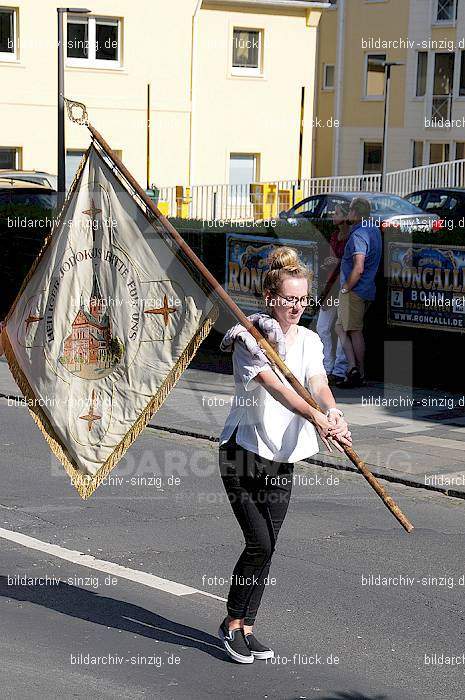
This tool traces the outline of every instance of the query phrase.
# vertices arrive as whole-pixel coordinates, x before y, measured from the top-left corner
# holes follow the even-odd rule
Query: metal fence
[[[418,190],[446,187],[465,187],[465,160],[456,160],[388,173],[385,178],[385,191],[402,196]]]
[[[251,185],[212,184],[214,185],[194,185],[190,187],[188,210],[189,218],[202,220],[231,219],[241,220],[254,219],[254,207],[251,201]],[[278,217],[281,210],[288,208],[302,199],[313,195],[346,191],[351,192],[365,191],[374,192],[381,192],[381,174],[359,175],[311,178],[299,181],[295,179],[268,182],[262,184],[275,185],[277,194],[269,212],[272,217]],[[444,187],[465,187],[465,159],[391,172],[385,175],[383,191],[403,196],[416,190]],[[159,200],[168,203],[168,216],[174,217],[179,214],[175,187],[160,187]]]

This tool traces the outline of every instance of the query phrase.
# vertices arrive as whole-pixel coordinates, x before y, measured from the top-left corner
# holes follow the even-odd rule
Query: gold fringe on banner
[[[218,316],[218,308],[215,304],[200,327],[182,353],[175,365],[170,371],[159,389],[108,458],[93,476],[82,473],[74,463],[70,454],[65,450],[47,416],[40,405],[26,377],[17,361],[5,327],[1,335],[5,353],[11,372],[26,400],[28,409],[33,419],[42,432],[52,451],[63,465],[71,480],[82,499],[88,499],[124,455],[127,450],[146,426],[152,416],[161,406],[195,355],[200,345],[209,333]]]

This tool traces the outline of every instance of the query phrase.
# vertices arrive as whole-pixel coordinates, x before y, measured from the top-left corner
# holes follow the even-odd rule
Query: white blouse
[[[309,457],[320,450],[315,429],[309,421],[287,409],[280,403],[263,387],[255,379],[256,375],[265,369],[270,369],[270,362],[263,366],[252,366],[251,355],[240,341],[235,342],[233,356],[233,368],[235,384],[235,394],[231,401],[231,409],[220,437],[220,446],[228,441],[237,425],[236,442],[242,447],[269,460],[292,463]],[[323,345],[318,335],[302,326],[297,326],[297,335],[293,343],[287,348],[285,363],[298,380],[305,386],[314,375],[326,374],[323,363]],[[292,387],[279,372],[287,388]]]

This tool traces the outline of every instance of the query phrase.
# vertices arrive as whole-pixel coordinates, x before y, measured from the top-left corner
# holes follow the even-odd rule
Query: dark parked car
[[[350,203],[354,197],[364,197],[370,202],[374,224],[383,227],[395,227],[406,232],[417,230],[430,230],[435,228],[434,224],[440,217],[432,213],[425,214],[425,212],[399,196],[390,194],[367,192],[342,192],[336,193],[315,195],[305,198],[288,210],[280,213],[279,217],[286,220],[292,224],[297,224],[304,219],[316,222],[331,219],[334,214],[337,204],[343,202]]]
[[[425,212],[437,214],[439,218],[448,221],[452,221],[456,224],[465,217],[465,188],[441,188],[435,189],[416,191],[406,196],[405,199],[412,204],[420,208]],[[463,226],[465,221],[461,221]]]
[[[45,236],[51,230],[56,204],[56,192],[49,187],[14,179],[0,179],[0,320],[4,317],[15,297],[27,272],[43,244]]]
[[[48,173],[43,171],[28,170],[4,170],[0,169],[0,180],[5,179],[23,180],[24,181],[43,185],[55,190],[57,189],[57,176]]]

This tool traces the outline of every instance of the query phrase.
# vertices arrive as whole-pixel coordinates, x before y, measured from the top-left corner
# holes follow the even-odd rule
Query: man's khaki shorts
[[[345,294],[339,293],[339,303],[337,311],[337,324],[341,326],[345,332],[363,330],[365,312],[371,303],[363,299],[351,290]]]

